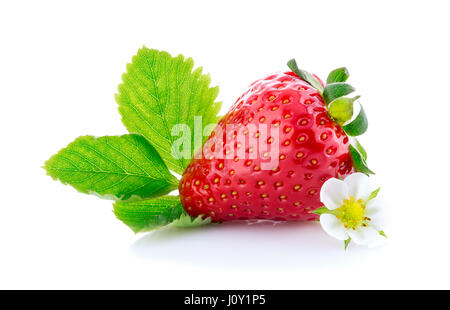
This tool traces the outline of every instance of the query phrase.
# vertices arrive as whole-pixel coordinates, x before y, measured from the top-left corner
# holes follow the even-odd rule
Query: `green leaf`
[[[366,151],[360,143],[356,138],[352,139],[354,140],[354,145],[358,151],[359,151],[362,156],[364,160],[367,160],[367,153]]]
[[[357,117],[352,121],[350,123],[343,126],[343,130],[345,131],[347,135],[352,136],[357,136],[361,135],[367,131],[368,125],[368,121],[364,110],[361,104],[360,106],[360,111]]]
[[[201,226],[212,223],[211,222],[211,218],[209,217],[203,219],[204,216],[200,215],[198,217],[194,218],[185,213],[183,213],[180,218],[176,219],[171,225],[181,228],[188,228]]]
[[[364,159],[360,153],[356,148],[351,145],[349,145],[349,150],[353,161],[353,165],[356,171],[364,173],[367,175],[372,174],[376,174],[368,168],[366,163]]]
[[[184,211],[178,196],[162,196],[160,197],[137,201],[122,201],[114,203],[114,213],[116,217],[132,229],[135,233],[148,231],[160,228],[167,225],[180,218]]]
[[[339,82],[336,83],[328,84],[325,88],[323,92],[323,97],[326,103],[328,104],[332,102],[334,100],[338,98],[342,97],[355,91],[355,89],[350,85],[345,83]]]
[[[344,250],[346,250],[351,240],[350,236],[349,238],[344,241]]]
[[[306,71],[299,69],[295,60],[296,59],[290,59],[287,64],[290,69],[306,82],[308,83],[315,88],[321,93],[323,92],[323,87],[322,85],[316,77],[310,73]]]
[[[353,117],[353,102],[359,98],[359,96],[357,96],[353,98],[342,97],[336,99],[329,104],[328,111],[329,115],[341,125],[342,125]]]
[[[44,167],[49,175],[65,184],[69,184],[79,191],[85,193],[94,193],[105,196],[105,198],[122,199],[127,199],[133,196],[148,197],[167,193],[177,188],[178,180],[170,173],[157,152],[143,137],[133,134],[120,136],[108,136],[97,138],[90,136],[84,136],[80,137],[53,156],[46,162]]]
[[[344,67],[340,67],[342,68],[338,68],[330,72],[327,78],[327,84],[329,84],[339,82],[344,82],[348,79],[349,75],[349,74],[348,70]]]
[[[370,194],[367,200],[367,202],[377,197],[379,190],[380,192],[381,187],[379,187]]]
[[[221,102],[215,102],[218,92],[218,87],[210,87],[210,76],[202,73],[202,68],[194,69],[194,61],[190,58],[186,58],[182,55],[173,58],[169,53],[143,47],[138,52],[133,58],[131,63],[127,65],[127,71],[122,77],[123,82],[119,87],[119,92],[116,97],[123,123],[130,132],[142,134],[154,146],[170,169],[179,174],[183,173],[193,155],[192,150],[198,150],[207,136],[202,136],[198,141],[194,141],[194,116],[202,117],[202,130],[209,124],[216,124],[218,120],[217,114],[221,106]],[[185,124],[190,127],[189,148],[189,158],[184,158],[179,150],[175,149],[174,142],[179,138],[171,134],[172,128],[179,124]],[[195,133],[202,135],[201,131]]]

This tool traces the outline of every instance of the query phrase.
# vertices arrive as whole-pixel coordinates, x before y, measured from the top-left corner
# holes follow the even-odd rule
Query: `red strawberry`
[[[274,74],[253,83],[218,124],[216,129],[221,129],[222,133],[213,132],[205,143],[205,149],[211,150],[201,158],[192,160],[182,177],[179,189],[182,204],[187,213],[194,217],[201,215],[210,216],[213,221],[225,221],[241,219],[263,219],[287,221],[316,220],[318,216],[311,211],[321,206],[319,197],[322,184],[331,177],[343,177],[353,172],[352,160],[349,151],[349,139],[340,126],[329,117],[321,92],[292,72]],[[277,158],[266,158],[276,152],[266,152],[269,146],[272,150],[279,149],[277,164],[267,171],[261,168]],[[278,139],[269,132],[266,137],[258,131],[266,129],[261,125],[271,125],[279,131]],[[228,155],[233,149],[239,156],[239,151],[243,151],[244,157],[222,158],[212,157],[212,153]],[[252,148],[250,142],[251,134],[258,141],[258,149]],[[227,130],[226,125],[237,125],[236,130]],[[254,125],[258,133],[248,129]],[[220,142],[225,139],[225,145]],[[244,136],[246,143],[242,143]]]

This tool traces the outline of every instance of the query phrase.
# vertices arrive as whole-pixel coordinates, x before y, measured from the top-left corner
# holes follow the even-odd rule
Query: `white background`
[[[0,133],[1,141],[0,164],[0,288],[81,289],[137,288],[154,289],[366,289],[450,288],[449,205],[449,103],[450,8],[447,1],[232,1],[2,1],[0,5]],[[126,64],[142,45],[192,57],[211,74],[214,84],[220,86],[225,111],[251,82],[273,72],[286,70],[285,62],[295,56],[302,67],[324,78],[331,69],[346,65],[351,73],[350,81],[358,90],[370,121],[369,130],[361,139],[369,154],[368,165],[377,172],[377,180],[390,209],[389,242],[385,246],[372,249],[352,246],[344,253],[343,244],[326,235],[316,223],[294,223],[270,225],[225,224],[190,230],[167,229],[148,234],[135,235],[113,216],[111,202],[83,194],[50,179],[41,167],[47,158],[80,135],[112,135],[124,133],[114,96]]]

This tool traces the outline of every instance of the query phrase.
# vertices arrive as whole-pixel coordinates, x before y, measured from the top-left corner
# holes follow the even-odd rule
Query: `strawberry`
[[[331,177],[344,177],[354,171],[352,159],[349,149],[349,139],[341,125],[330,116],[322,93],[324,85],[317,77],[313,83],[297,72],[282,72],[270,75],[251,84],[247,91],[240,97],[218,124],[216,128],[206,141],[202,151],[204,156],[195,156],[183,174],[179,188],[181,202],[186,212],[193,217],[201,216],[210,217],[215,222],[234,220],[260,219],[286,221],[309,221],[318,219],[318,215],[310,212],[320,207],[320,190],[323,183]],[[257,147],[251,146],[250,139],[257,140]],[[273,135],[271,130],[277,130],[277,134]],[[238,155],[228,156],[232,151]],[[312,74],[308,74],[311,81]]]

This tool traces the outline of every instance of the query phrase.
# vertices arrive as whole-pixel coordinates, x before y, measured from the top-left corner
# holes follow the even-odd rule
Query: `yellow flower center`
[[[356,230],[355,229],[360,226],[367,226],[367,222],[371,219],[365,216],[365,202],[361,199],[356,200],[352,195],[349,199],[344,199],[341,206],[335,210],[337,211],[336,217],[343,223],[345,228]]]

